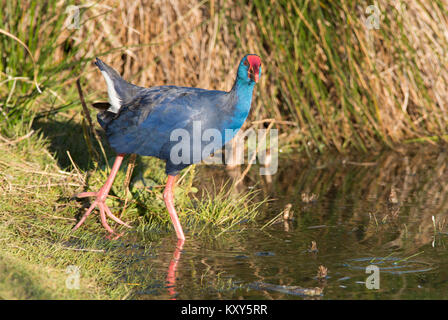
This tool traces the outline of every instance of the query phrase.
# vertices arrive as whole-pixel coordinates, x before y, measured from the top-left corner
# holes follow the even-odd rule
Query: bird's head
[[[261,74],[261,60],[259,56],[255,54],[247,54],[241,61],[238,70],[238,78],[243,81],[251,83],[258,82],[259,78]]]

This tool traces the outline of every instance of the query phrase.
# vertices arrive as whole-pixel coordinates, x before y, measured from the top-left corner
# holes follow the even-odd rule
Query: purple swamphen
[[[114,232],[106,220],[106,215],[118,223],[130,227],[112,214],[111,210],[106,206],[105,201],[125,154],[136,154],[144,156],[153,156],[166,161],[166,172],[168,177],[163,196],[178,238],[183,241],[185,237],[174,206],[173,189],[177,175],[183,169],[206,158],[233,138],[245,121],[250,111],[253,89],[261,73],[261,58],[254,54],[247,54],[240,62],[233,87],[229,92],[177,86],[161,86],[145,88],[134,85],[126,81],[112,68],[97,58],[95,63],[102,73],[106,81],[109,99],[109,104],[99,104],[103,109],[97,116],[98,121],[106,133],[109,144],[118,153],[107,181],[98,192],[84,192],[77,195],[78,198],[89,197],[97,197],[73,229],[80,227],[93,210],[98,205],[102,225],[113,236]],[[180,152],[172,152],[177,145],[179,136],[172,133],[179,129],[193,137],[181,151],[181,162],[178,158]],[[202,137],[207,130],[220,133],[223,139],[214,139],[212,147]],[[199,143],[195,143],[195,134],[200,136]],[[173,153],[177,158],[173,160]],[[204,151],[207,143],[208,149]]]

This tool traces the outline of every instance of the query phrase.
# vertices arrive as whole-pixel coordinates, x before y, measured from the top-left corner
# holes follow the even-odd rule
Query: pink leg
[[[174,227],[176,232],[177,238],[181,240],[185,240],[185,237],[177,214],[174,205],[174,201],[173,188],[175,183],[176,177],[177,176],[168,175],[168,179],[166,185],[163,195],[165,202],[167,208],[171,218]]]
[[[95,207],[99,207],[101,222],[104,227],[111,235],[115,233],[111,227],[107,223],[106,219],[106,215],[108,216],[118,223],[126,226],[127,227],[131,227],[122,221],[118,218],[113,215],[110,210],[105,203],[105,201],[110,190],[116,175],[124,158],[124,154],[119,154],[116,158],[110,174],[106,182],[101,189],[97,192],[84,192],[77,195],[78,198],[88,197],[95,196],[96,198],[92,204],[87,211],[73,229],[74,230],[80,227],[91,213]]]
[[[116,222],[125,226],[129,228],[131,228],[131,226],[127,224],[120,219],[114,215],[112,213],[110,209],[105,205],[104,206],[105,212],[107,216],[108,216]]]
[[[104,228],[111,234],[115,233],[114,232],[113,229],[109,226],[106,220],[106,217],[104,208],[102,204],[100,202],[98,205],[100,212],[100,214],[101,222]]]

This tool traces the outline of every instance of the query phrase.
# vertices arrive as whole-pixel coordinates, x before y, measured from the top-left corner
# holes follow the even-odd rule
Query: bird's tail
[[[120,76],[118,72],[98,58],[96,58],[95,65],[99,68],[103,75],[107,84],[110,107],[106,110],[110,112],[118,113],[120,109],[124,104],[129,103],[142,88],[134,85],[126,81]]]

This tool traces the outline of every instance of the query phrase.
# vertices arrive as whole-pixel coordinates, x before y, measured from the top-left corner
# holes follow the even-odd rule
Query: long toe
[[[122,234],[118,234],[111,228],[107,222],[106,217],[107,216],[117,223],[126,227],[131,228],[131,226],[120,219],[114,215],[105,203],[105,200],[102,200],[102,197],[99,191],[98,193],[92,192],[88,192],[80,194],[86,197],[89,196],[96,196],[96,198],[82,217],[72,230],[76,230],[84,223],[87,218],[93,211],[97,207],[99,210],[102,226],[109,232],[108,239],[115,239],[119,238]]]
[[[109,240],[116,240],[120,238],[123,234],[123,233],[111,233],[109,234],[105,237]]]
[[[79,228],[84,222],[91,213],[95,207],[96,207],[97,203],[95,200],[91,205],[87,211],[82,217],[80,220],[75,226],[72,230],[74,231],[75,230]]]
[[[103,226],[110,234],[114,234],[115,233],[113,229],[109,226],[106,220],[106,218],[104,206],[105,204],[101,202],[99,204],[98,202],[99,211],[100,209],[100,214],[101,222]]]
[[[124,154],[118,154],[116,158],[110,174],[105,183],[98,192],[83,192],[78,194],[76,198],[92,197],[96,197],[94,201],[88,210],[83,216],[73,229],[75,230],[82,225],[88,216],[93,210],[95,207],[99,207],[101,222],[104,228],[112,235],[117,236],[113,230],[108,224],[106,220],[106,214],[111,218],[118,223],[128,226],[122,221],[113,215],[107,207],[105,201],[107,197],[120,166],[124,157]]]
[[[131,228],[131,226],[124,222],[120,219],[114,215],[113,215],[111,211],[106,204],[104,204],[104,208],[107,215],[108,216],[116,222],[129,228]]]
[[[74,195],[74,197],[78,198],[93,197],[98,195],[98,193],[96,192],[84,192]]]

